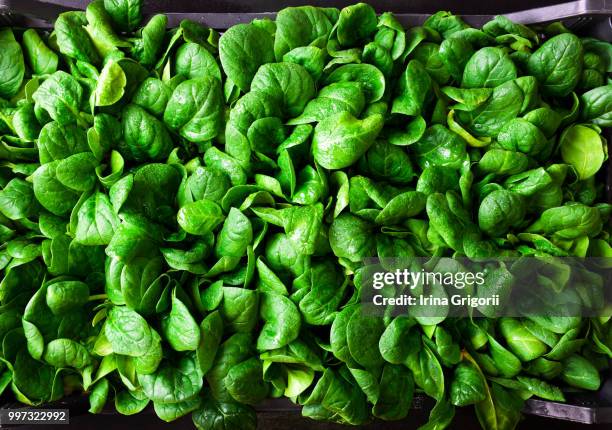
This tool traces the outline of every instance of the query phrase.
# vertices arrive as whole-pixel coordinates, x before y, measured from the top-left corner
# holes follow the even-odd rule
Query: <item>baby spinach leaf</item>
[[[183,356],[177,363],[163,363],[155,373],[148,375],[138,375],[138,379],[147,398],[154,402],[163,403],[179,403],[190,399],[196,396],[203,386],[202,377],[193,354]]]
[[[141,16],[143,3],[142,0],[104,0],[104,7],[119,30],[124,31],[133,31],[140,22],[142,18]]]
[[[72,76],[62,71],[58,71],[49,76],[38,88],[34,93],[32,97],[36,104],[35,108],[45,110],[51,118],[61,125],[65,126],[79,121],[83,90],[78,81]]]
[[[276,18],[276,25],[277,29],[274,41],[274,52],[277,62],[288,52],[295,48],[307,46],[315,46],[324,47],[328,36],[331,31],[334,24],[338,17],[336,10],[334,15],[331,11],[311,6],[302,6],[298,7],[291,7],[280,10]]]
[[[542,90],[546,94],[554,96],[566,96],[573,90],[579,81],[582,68],[583,47],[578,37],[569,33],[564,33],[553,37],[544,42],[529,58],[527,66],[528,72],[537,78],[542,86]]]
[[[563,369],[561,373],[561,377],[565,382],[574,387],[590,390],[597,390],[601,384],[599,373],[592,363],[580,355],[573,354],[563,360]]]
[[[384,76],[380,70],[374,66],[369,64],[347,64],[336,69],[325,79],[325,84],[330,84],[340,82],[356,82],[360,84],[368,103],[373,103],[379,101],[383,96],[386,86],[386,82]]]
[[[61,161],[55,161],[43,165],[38,168],[32,176],[34,194],[42,206],[50,212],[59,216],[67,214],[76,204],[79,198],[79,194],[62,184],[57,177],[57,167]]]
[[[196,350],[196,357],[202,373],[204,376],[212,368],[215,356],[221,342],[223,330],[223,321],[218,311],[215,311],[204,318],[200,325],[200,341],[197,349]]]
[[[86,304],[89,298],[89,288],[87,284],[79,281],[71,281],[68,280],[51,283],[46,290],[46,301],[47,305],[54,315],[59,316],[70,311],[78,309]]]
[[[57,69],[59,59],[57,54],[48,47],[35,29],[28,29],[23,34],[23,43],[25,52],[30,65],[34,73],[38,75],[42,75],[54,73]]]
[[[176,289],[172,294],[172,306],[170,312],[162,321],[162,332],[172,348],[177,351],[193,351],[197,349],[200,342],[200,329],[194,319],[189,310],[181,300],[176,297]]]
[[[104,332],[110,343],[113,350],[116,354],[121,354],[136,357],[143,355],[148,349],[152,341],[151,329],[144,318],[134,311],[125,307],[115,306],[110,309],[105,325]]]
[[[256,426],[257,418],[254,410],[248,406],[233,402],[225,403],[220,403],[208,397],[204,399],[202,407],[194,412],[192,416],[193,422],[197,429],[201,430],[206,429],[222,430],[228,428],[239,430],[255,430]]]
[[[313,153],[316,161],[323,167],[329,169],[338,169],[345,168],[355,163],[369,148],[373,143],[383,126],[383,118],[379,115],[374,115],[363,120],[357,119],[347,112],[343,112],[324,119],[316,126],[313,137]]]
[[[299,334],[301,322],[299,312],[294,303],[284,296],[275,294],[266,293],[262,294],[260,311],[261,316],[265,323],[257,340],[257,346],[258,350],[267,350],[281,348],[296,339]]]
[[[604,146],[605,144],[596,130],[582,125],[574,125],[564,131],[560,138],[560,150],[562,158],[568,164],[573,166],[577,173],[579,179],[584,180],[593,176],[601,167],[606,157]]]
[[[520,383],[524,386],[526,390],[537,396],[547,400],[556,401],[565,401],[563,394],[559,388],[551,385],[543,381],[539,380],[535,378],[531,378],[522,376],[518,376],[517,378]]]
[[[84,346],[70,339],[60,338],[52,341],[47,344],[43,358],[49,364],[57,368],[72,367],[77,369],[81,369],[89,364],[91,360],[89,353]]]
[[[583,105],[583,109],[581,115],[582,119],[593,122],[595,124],[606,127],[610,125],[610,114],[612,91],[612,86],[608,85],[604,85],[593,89],[581,95],[581,102]]]
[[[417,60],[411,60],[408,64],[399,81],[398,92],[392,103],[392,112],[412,116],[421,115],[432,87],[432,82],[429,75],[421,63]]]
[[[18,92],[22,84],[24,78],[25,70],[24,59],[22,49],[15,39],[13,32],[10,28],[3,28],[0,32],[0,47],[3,53],[0,63],[0,97],[10,98]]]
[[[375,11],[371,6],[364,3],[360,3],[355,5],[349,6],[341,10],[338,20],[336,30],[336,35],[341,46],[349,47],[354,46],[366,39],[376,30],[377,22]]]
[[[173,146],[171,138],[163,123],[135,104],[129,104],[122,111],[123,132],[124,140],[119,147],[119,151],[127,160],[143,160],[156,161],[165,159],[170,153]]]
[[[26,218],[36,213],[37,207],[32,184],[20,178],[15,178],[10,180],[0,192],[0,212],[9,219],[16,220]]]
[[[93,64],[98,64],[100,60],[99,54],[86,29],[88,23],[85,12],[79,11],[62,12],[55,22],[55,29],[57,44],[61,53],[75,60]]]
[[[260,66],[274,61],[274,42],[272,36],[264,30],[252,24],[240,24],[232,27],[222,35],[219,41],[219,57],[225,73],[242,91],[247,92],[250,88],[252,80]]]
[[[462,87],[469,88],[493,88],[517,77],[517,71],[514,64],[506,52],[499,48],[495,47],[484,47],[474,53],[471,58],[467,62],[463,71]]]
[[[95,106],[108,106],[112,105],[121,99],[124,94],[124,89],[127,83],[127,79],[123,70],[115,61],[108,61],[102,70],[97,85],[96,83],[95,102]]]
[[[547,349],[546,345],[530,333],[521,322],[515,319],[505,318],[500,321],[500,330],[513,353],[523,361],[528,361],[536,358],[544,354]]]
[[[183,82],[175,88],[167,103],[164,112],[164,121],[170,129],[177,131],[185,138],[193,142],[200,142],[207,141],[213,138],[219,133],[222,122],[222,112],[219,106],[222,98],[219,80],[207,78],[191,79]]]
[[[383,368],[380,383],[381,388],[380,393],[372,411],[373,415],[384,420],[398,420],[407,416],[409,412],[414,386],[414,381],[411,372],[403,366],[391,364],[386,364]]]
[[[251,85],[251,90],[266,89],[276,89],[283,94],[283,101],[284,111],[290,118],[299,115],[304,109],[309,100],[315,96],[315,84],[307,70],[298,64],[288,63],[275,63],[265,64],[258,69],[253,78]]]
[[[450,399],[452,404],[456,406],[464,406],[484,401],[486,394],[485,382],[476,368],[469,362],[462,362],[455,368],[453,380],[450,387]]]
[[[203,199],[186,205],[181,208],[177,215],[177,219],[180,226],[187,232],[191,234],[203,236],[211,232],[218,225],[223,221],[223,215],[220,207],[214,202],[207,199]]]

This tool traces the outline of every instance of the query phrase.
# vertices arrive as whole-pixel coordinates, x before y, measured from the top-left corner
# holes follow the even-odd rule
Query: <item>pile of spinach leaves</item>
[[[121,414],[136,414],[151,404],[162,421],[170,421],[190,413],[200,429],[255,429],[256,417],[252,407],[267,398],[285,397],[302,406],[305,417],[358,425],[373,419],[394,420],[407,417],[415,390],[437,400],[425,429],[442,429],[451,423],[456,407],[473,405],[484,430],[512,429],[517,425],[524,400],[532,396],[563,402],[565,389],[597,390],[612,352],[612,322],[607,318],[486,318],[462,319],[368,318],[359,311],[360,272],[363,257],[458,256],[612,256],[610,214],[600,175],[608,154],[602,128],[612,125],[612,45],[599,40],[577,37],[558,24],[535,30],[498,16],[478,30],[448,12],[435,13],[421,27],[403,28],[390,12],[377,16],[371,7],[362,3],[340,9],[304,6],[282,10],[275,19],[235,25],[221,35],[190,20],[171,30],[164,15],[155,15],[141,27],[141,0],[95,0],[82,12],[61,13],[52,32],[0,28],[0,392],[10,390],[23,404],[40,405],[77,391],[87,394],[94,414],[111,401]],[[595,300],[605,285],[591,278],[582,300]]]

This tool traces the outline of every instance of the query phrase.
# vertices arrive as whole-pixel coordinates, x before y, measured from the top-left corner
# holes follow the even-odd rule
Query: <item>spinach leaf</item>
[[[265,64],[259,68],[253,78],[251,85],[252,90],[262,90],[269,89],[276,90],[283,94],[283,100],[284,112],[291,117],[299,115],[303,111],[306,104],[315,94],[315,84],[307,70],[298,64],[288,63],[272,63]]]
[[[542,89],[545,94],[555,96],[566,96],[573,90],[578,83],[582,69],[583,57],[583,47],[578,37],[569,33],[564,33],[553,37],[546,41],[530,56],[527,65],[528,72],[536,77],[542,86]]]
[[[83,89],[77,80],[72,76],[62,71],[57,71],[42,83],[34,93],[32,97],[36,104],[35,109],[44,109],[53,120],[57,121],[58,124],[64,126],[80,121],[80,111],[83,94]]]
[[[299,47],[309,46],[315,46],[324,47],[325,44],[334,24],[338,17],[338,10],[333,13],[329,10],[308,6],[301,6],[299,7],[290,7],[279,11],[276,20],[276,25],[277,29],[274,41],[274,53],[278,62],[287,52]]]
[[[0,47],[3,53],[0,63],[0,97],[10,98],[16,94],[21,87],[24,77],[25,69],[23,53],[21,47],[17,42],[11,29],[9,28],[3,28],[0,32]]]
[[[451,403],[456,406],[464,406],[477,403],[483,401],[486,395],[484,383],[477,369],[469,362],[462,362],[455,368],[453,380],[450,387],[450,395]]]
[[[134,311],[124,307],[119,307],[115,306],[110,309],[106,323],[104,332],[114,352],[120,354],[137,357],[145,354],[149,347],[152,341],[151,329],[144,318]]]
[[[612,86],[607,85],[593,89],[581,95],[581,102],[583,106],[581,117],[585,120],[593,122],[595,124],[606,127],[610,125],[610,98],[612,95]]]
[[[142,0],[104,0],[104,7],[119,30],[124,31],[133,31],[139,24],[142,18],[141,14],[143,4]]]
[[[562,159],[568,164],[573,166],[577,173],[580,180],[584,180],[593,176],[601,167],[606,157],[604,146],[605,145],[597,131],[585,126],[579,125],[574,125],[564,131],[560,138],[560,148]]]
[[[206,398],[203,403],[203,407],[195,411],[192,417],[194,425],[200,430],[207,429],[219,430],[232,428],[238,430],[255,430],[257,419],[255,412],[248,406],[233,402],[225,403],[220,403],[210,398]]]
[[[126,159],[140,161],[144,160],[155,161],[165,159],[171,152],[173,145],[170,135],[162,122],[151,115],[139,106],[131,104],[125,107],[122,112],[123,132],[124,139],[119,147],[119,151]]]
[[[250,88],[252,80],[260,66],[274,61],[274,42],[272,36],[264,30],[257,26],[252,24],[240,24],[232,27],[225,32],[219,40],[219,57],[225,73],[242,91],[247,92]]]
[[[222,112],[220,105],[222,98],[220,81],[206,77],[199,79],[192,79],[182,82],[175,88],[166,104],[164,112],[164,121],[171,130],[178,131],[183,137],[192,142],[203,142],[213,139],[220,131],[222,120]]]
[[[499,48],[495,47],[484,47],[474,53],[465,65],[463,72],[462,87],[467,88],[493,88],[517,77],[516,67],[506,52]]]
[[[59,58],[57,54],[48,47],[35,29],[28,29],[23,34],[23,44],[27,59],[34,73],[38,75],[51,74],[57,70]]]
[[[343,112],[323,119],[315,129],[313,137],[313,153],[316,161],[323,167],[329,169],[338,169],[345,168],[355,163],[369,148],[373,143],[383,126],[383,118],[379,115],[374,115],[363,120],[357,119],[347,112]]]
[[[85,12],[77,11],[61,13],[55,22],[55,29],[57,44],[61,53],[75,60],[97,65],[100,61],[100,55],[97,50],[86,29],[88,23]]]
[[[162,321],[162,331],[172,348],[177,351],[192,351],[197,349],[200,342],[200,329],[191,314],[189,310],[181,300],[176,297],[176,289],[172,294],[172,306],[170,312]]]

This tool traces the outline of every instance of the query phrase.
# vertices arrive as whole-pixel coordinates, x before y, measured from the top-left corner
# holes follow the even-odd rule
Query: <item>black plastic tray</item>
[[[450,10],[454,13],[462,15],[466,22],[478,27],[499,14],[504,14],[514,21],[526,24],[534,24],[561,21],[569,28],[581,35],[595,37],[612,42],[612,0],[582,0],[567,2],[551,0],[495,0],[487,2],[480,0],[364,0],[374,6],[378,12],[393,11],[404,26],[421,25],[429,15],[438,10]],[[222,31],[237,23],[249,22],[257,18],[274,18],[277,11],[286,7],[306,4],[340,8],[354,3],[359,0],[145,0],[145,16],[162,13],[168,14],[169,26],[176,26],[182,19],[190,19]],[[612,424],[612,376],[597,394],[580,394],[570,398],[567,404],[534,399],[527,400],[524,412],[528,414],[585,424]],[[58,14],[70,10],[84,9],[89,0],[0,0],[0,26],[10,25],[43,28],[51,28]],[[83,396],[68,398],[49,406],[70,409],[73,416],[87,414],[87,406]],[[258,412],[295,413],[297,407],[288,401],[268,401],[256,408]],[[608,160],[606,188],[608,199],[612,203],[612,163]],[[429,400],[423,396],[415,396],[414,410],[430,409]],[[19,407],[16,403],[1,402],[2,408]],[[608,133],[609,154],[612,153],[612,133]]]
[[[455,13],[462,15],[467,22],[473,25],[481,25],[496,15],[503,13],[515,22],[530,24],[562,20],[570,27],[603,24],[604,29],[596,29],[597,37],[611,39],[612,32],[609,28],[609,18],[612,14],[612,0],[580,0],[565,2],[550,0],[495,0],[488,2],[477,0],[409,0],[405,1],[389,0],[372,0],[368,2],[380,12],[392,11],[403,25],[417,25],[422,23],[429,14],[438,10],[451,10]],[[343,7],[357,2],[352,0],[155,0],[147,0],[145,4],[145,15],[164,12],[168,17],[170,26],[178,24],[182,19],[189,18],[216,29],[224,29],[237,23],[248,22],[256,18],[274,18],[276,12],[284,7],[307,4],[331,7]],[[56,16],[63,11],[85,8],[89,0],[0,0],[0,14],[5,13],[14,25],[21,25],[39,27],[51,27]],[[595,36],[591,27],[588,34]]]

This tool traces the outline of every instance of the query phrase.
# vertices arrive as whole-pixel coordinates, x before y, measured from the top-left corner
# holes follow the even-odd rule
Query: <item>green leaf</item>
[[[9,98],[17,94],[22,84],[24,78],[25,70],[24,59],[21,47],[15,39],[13,32],[10,28],[3,28],[0,32],[0,48],[3,54],[0,60],[0,97]]]
[[[200,329],[195,321],[188,308],[176,296],[176,289],[172,294],[172,307],[170,313],[162,321],[162,330],[166,339],[172,348],[177,351],[195,351],[200,343]]]
[[[104,326],[105,328],[104,332],[109,341],[114,352],[118,354],[136,357],[144,355],[149,348],[152,341],[152,337],[151,330],[145,319],[135,312],[125,307],[113,306],[108,313],[108,317]]]
[[[181,208],[177,215],[177,219],[180,226],[187,232],[191,234],[203,236],[213,231],[224,219],[221,209],[217,203],[207,199],[203,199],[186,205]]]
[[[109,106],[114,104],[122,98],[125,92],[125,88],[127,81],[125,73],[118,63],[109,60],[105,65],[100,74],[99,79],[96,85],[95,98],[95,106]]]
[[[560,138],[560,149],[563,160],[574,167],[580,180],[585,180],[596,174],[600,169],[605,159],[607,158],[604,147],[605,144],[597,131],[585,126],[579,125],[574,125],[564,131]]]

